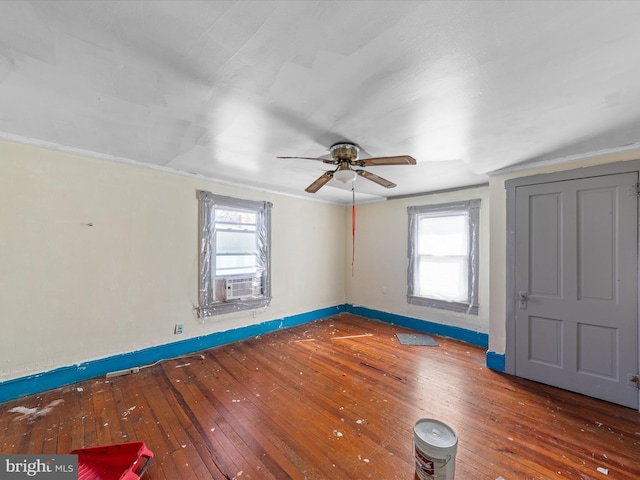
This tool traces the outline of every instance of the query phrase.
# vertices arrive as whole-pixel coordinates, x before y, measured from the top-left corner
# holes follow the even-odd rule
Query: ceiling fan
[[[315,193],[323,186],[333,178],[345,184],[356,181],[357,176],[361,176],[378,184],[386,188],[392,188],[397,185],[379,176],[364,170],[355,170],[351,167],[362,167],[392,165],[416,165],[416,160],[412,157],[407,155],[383,157],[376,157],[364,159],[358,159],[360,149],[356,144],[342,142],[334,144],[330,148],[332,158],[330,159],[307,157],[276,157],[283,159],[303,159],[321,161],[328,164],[337,165],[336,169],[327,171],[304,190],[310,193]]]

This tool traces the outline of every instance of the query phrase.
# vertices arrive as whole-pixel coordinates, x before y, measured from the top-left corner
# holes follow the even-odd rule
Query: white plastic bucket
[[[414,426],[414,440],[416,467],[416,473],[421,480],[453,480],[455,471],[455,457],[457,449],[457,437],[454,431],[444,423],[433,419],[419,419]]]

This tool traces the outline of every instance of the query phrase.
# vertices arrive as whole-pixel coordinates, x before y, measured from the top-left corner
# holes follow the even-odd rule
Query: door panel
[[[617,329],[612,328],[586,324],[578,324],[578,345],[579,356],[578,371],[584,374],[598,376],[615,381],[616,380],[617,364],[617,354],[619,350],[617,339]]]
[[[629,186],[638,182],[636,172],[516,187],[515,273],[516,291],[522,295],[516,301],[515,341],[516,375],[638,409],[638,389],[627,382],[628,375],[638,373],[638,278],[637,197],[628,193]]]
[[[579,191],[577,200],[578,218],[578,298],[584,300],[603,301],[613,301],[616,288],[615,274],[616,270],[616,228],[614,215],[616,208],[616,188],[605,188],[594,190]]]
[[[561,236],[561,196],[557,193],[534,195],[530,196],[530,220],[531,224],[529,245],[531,258],[530,267],[530,294],[541,295],[558,298],[562,296],[561,287],[561,263],[562,253],[560,240]]]
[[[563,324],[561,320],[531,316],[529,319],[529,361],[540,364],[549,366],[562,367]]]

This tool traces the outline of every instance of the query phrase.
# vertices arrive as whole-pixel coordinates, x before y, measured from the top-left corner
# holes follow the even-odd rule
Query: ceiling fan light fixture
[[[357,173],[353,170],[349,169],[341,169],[333,173],[333,178],[345,184],[351,183],[355,181],[357,177]]]

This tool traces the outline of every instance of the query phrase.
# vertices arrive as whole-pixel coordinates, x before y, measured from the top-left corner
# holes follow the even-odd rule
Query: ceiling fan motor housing
[[[334,161],[338,160],[345,160],[351,162],[357,160],[359,153],[359,149],[356,145],[348,143],[338,143],[331,146],[331,151],[332,157]]]

